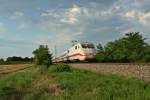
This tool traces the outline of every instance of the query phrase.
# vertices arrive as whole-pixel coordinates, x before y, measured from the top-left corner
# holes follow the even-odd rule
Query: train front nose
[[[96,51],[92,49],[87,49],[86,51],[85,49],[85,54],[86,58],[94,58],[96,54]]]

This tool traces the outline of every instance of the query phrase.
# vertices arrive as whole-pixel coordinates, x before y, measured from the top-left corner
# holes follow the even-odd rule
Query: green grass
[[[24,70],[24,71],[6,75],[0,77],[0,100],[21,100],[19,99],[26,100],[150,100],[150,83],[146,83],[141,80],[135,78],[112,75],[97,74],[92,72],[82,70],[72,69],[69,72],[65,70],[64,72],[58,72],[52,69],[55,69],[55,64],[53,67],[49,68],[49,72],[41,75],[38,69],[34,67]]]
[[[59,84],[60,88],[64,91],[65,91],[64,97],[73,100],[113,100],[149,100],[150,98],[150,84],[147,83],[147,84],[140,80],[133,78],[127,78],[119,76],[111,75],[103,75],[97,74],[90,72],[78,70],[74,70],[73,72],[69,73],[65,72],[61,73],[55,73],[57,81]]]

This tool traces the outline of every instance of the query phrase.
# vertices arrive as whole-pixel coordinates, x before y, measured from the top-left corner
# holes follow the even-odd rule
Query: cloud
[[[131,11],[129,11],[125,13],[125,16],[128,18],[135,18],[135,11],[133,10]]]
[[[46,11],[41,13],[41,16],[46,17],[60,17],[56,12],[55,14],[55,10],[46,10]]]
[[[63,33],[65,36],[69,36],[71,37],[69,38],[84,41],[88,41],[86,40],[93,41],[97,41],[102,40],[103,44],[115,38],[116,37],[120,36],[120,33],[130,31],[138,31],[143,32],[140,27],[141,27],[140,24],[144,24],[145,25],[144,21],[144,20],[148,20],[148,14],[142,10],[137,10],[139,9],[134,8],[133,3],[125,1],[127,2],[120,0],[118,0],[113,2],[109,5],[101,6],[102,4],[98,2],[90,2],[85,4],[87,5],[72,4],[74,5],[67,7],[69,8],[61,8],[58,10],[54,10],[50,9],[46,14],[43,15],[47,17],[44,21],[43,19],[40,23],[42,28],[43,25],[45,27],[43,28],[53,34],[59,34]],[[67,42],[67,40],[60,39],[61,43],[65,41]],[[128,2],[129,6],[125,4]],[[73,36],[75,38],[71,38]],[[132,8],[132,9],[129,8],[133,7]],[[145,22],[149,22],[147,21],[145,21]],[[65,45],[64,44],[60,44],[63,45]],[[53,35],[51,36],[54,37]]]
[[[6,34],[6,28],[4,26],[2,22],[0,22],[0,37],[4,37],[2,36]]]
[[[124,16],[128,18],[128,20],[133,21],[131,20],[136,20],[141,24],[145,25],[150,24],[149,22],[150,20],[150,12],[146,12],[134,10],[129,10],[131,11],[127,11]]]
[[[74,4],[73,7],[68,9],[68,12],[66,12],[68,18],[68,22],[71,24],[76,24],[74,23],[78,22],[77,16],[79,16],[77,15],[81,13],[80,7]]]
[[[77,17],[79,16],[77,15],[81,13],[80,8],[80,7],[74,4],[73,6],[67,9],[59,9],[59,11],[57,10],[51,10],[53,9],[47,10],[41,13],[41,16],[45,17],[49,17],[60,18],[60,22],[64,23],[73,24],[77,23],[78,21]]]
[[[148,13],[140,13],[138,17],[139,21],[140,22],[145,25],[145,24],[149,24],[150,26],[150,12],[146,12]]]
[[[23,12],[17,11],[13,13],[12,16],[9,17],[12,19],[16,19],[21,17],[25,14]]]
[[[24,22],[22,22],[18,25],[18,29],[24,29],[28,27],[28,23]]]
[[[0,36],[3,40],[3,42],[1,38],[0,41],[1,45],[6,48],[10,47],[12,51],[16,51],[21,53],[22,50],[27,49],[29,50],[28,53],[23,53],[28,55],[31,54],[32,49],[36,47],[40,44],[48,44],[51,49],[56,45],[61,53],[68,47],[71,40],[86,41],[90,41],[95,43],[100,42],[104,44],[112,40],[118,39],[118,37],[122,36],[121,32],[122,33],[133,31],[138,31],[145,34],[143,35],[149,37],[150,25],[150,13],[149,0],[90,0],[62,0],[58,4],[58,0],[48,0],[44,1],[38,0],[12,0],[15,2],[9,3],[9,0],[3,0],[3,2],[0,0],[0,14],[1,12],[0,21],[4,23],[0,27],[0,33],[8,33],[8,35],[4,35],[8,38],[3,38],[5,36]],[[17,40],[21,38],[23,40]],[[3,32],[8,30],[8,32]],[[4,51],[4,49],[2,53],[6,51]]]

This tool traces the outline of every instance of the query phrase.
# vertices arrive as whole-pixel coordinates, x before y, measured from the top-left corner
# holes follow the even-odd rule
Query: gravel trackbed
[[[106,73],[117,74],[125,76],[130,76],[137,77],[144,80],[148,82],[150,82],[150,64],[126,64],[122,63],[124,64],[118,63],[74,63],[69,65],[73,66],[71,67],[82,69],[89,70],[100,73]]]

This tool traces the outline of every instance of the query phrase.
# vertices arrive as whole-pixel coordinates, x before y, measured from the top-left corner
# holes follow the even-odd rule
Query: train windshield
[[[94,48],[94,45],[92,44],[82,44],[82,48]]]

